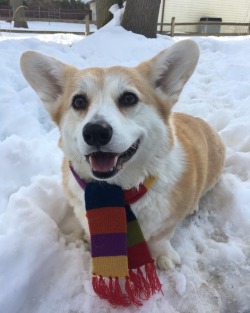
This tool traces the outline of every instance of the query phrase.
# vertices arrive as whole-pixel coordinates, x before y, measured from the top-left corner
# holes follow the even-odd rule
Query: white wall
[[[96,21],[96,3],[94,2],[92,2],[88,5],[90,5],[90,10],[92,10],[92,21]]]
[[[199,22],[201,17],[217,17],[222,18],[222,22],[229,22],[248,23],[250,20],[250,0],[184,0],[166,0],[165,3],[164,23],[170,23],[172,17],[176,17],[176,23],[181,22]],[[231,31],[235,30],[236,32],[241,31],[246,31],[247,28],[240,29],[237,27],[223,27],[222,32]],[[159,16],[159,21],[161,21],[161,14],[162,6],[161,8]],[[190,27],[185,30],[190,31]],[[194,27],[191,31],[195,31]]]

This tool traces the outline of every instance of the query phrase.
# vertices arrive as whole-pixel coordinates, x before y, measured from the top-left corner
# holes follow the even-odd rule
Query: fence
[[[188,23],[176,23],[175,17],[173,17],[170,23],[158,23],[158,28],[160,25],[160,29],[158,29],[158,33],[163,34],[167,34],[171,36],[227,36],[246,35],[250,35],[250,23],[233,23],[215,22],[207,21]],[[91,11],[77,11],[78,17],[72,19],[72,16],[76,17],[75,13],[70,12],[70,14],[63,11],[71,11],[69,10],[58,10],[60,11],[52,10],[37,10],[35,9],[31,10],[25,10],[26,17],[18,20],[23,21],[38,21],[53,22],[76,23],[80,23],[85,24],[85,32],[79,33],[76,34],[82,34],[89,35],[90,32]],[[9,9],[7,13],[6,9],[0,9],[0,15],[0,20],[6,20],[6,16],[10,21],[13,19],[12,10]],[[26,32],[43,33],[57,33],[60,31],[36,31],[26,30]],[[187,27],[192,27],[193,29],[195,25],[198,29],[198,31],[187,31]],[[225,32],[224,27],[231,27],[231,32]],[[12,30],[12,32],[22,32],[22,30]],[[5,16],[3,17],[1,13],[5,10]],[[235,29],[232,32],[232,27]],[[90,12],[90,14],[86,13]],[[0,31],[4,31],[3,29]],[[217,31],[215,32],[215,28]]]
[[[40,7],[35,7],[37,8],[29,9],[30,8],[25,9],[25,17],[30,19],[28,20],[34,19],[38,20],[46,18],[49,19],[73,20],[81,20],[85,19],[85,16],[89,15],[90,21],[92,18],[92,12],[91,10],[71,9],[63,9],[59,7],[52,7],[48,9],[47,7],[47,9]],[[11,8],[7,6],[1,6],[0,11],[0,18],[3,19],[12,19],[13,13],[13,12]]]
[[[86,15],[84,20],[71,20],[67,19],[67,20],[56,18],[58,19],[48,18],[39,18],[41,19],[33,18],[19,18],[14,20],[18,21],[25,21],[27,22],[34,21],[53,22],[72,23],[85,25],[85,31],[81,32],[68,31],[68,32],[80,35],[86,35],[86,36],[92,33],[91,31],[90,33],[90,19],[88,15]],[[43,30],[33,30],[25,29],[25,31],[22,29],[0,29],[0,32],[6,32],[21,33],[25,32],[26,33],[47,34],[62,33],[67,33],[67,31],[66,30],[60,31],[56,30],[58,31],[48,30],[49,31]],[[2,19],[0,16],[0,20]]]
[[[246,35],[250,35],[250,23],[233,23],[215,22],[207,21],[188,23],[177,23],[174,16],[173,18],[172,16],[171,23],[158,23],[158,26],[161,26],[157,33],[166,34],[173,36],[229,36]],[[191,28],[197,27],[197,30],[187,31],[188,27],[193,27]],[[214,30],[217,29],[217,31]]]

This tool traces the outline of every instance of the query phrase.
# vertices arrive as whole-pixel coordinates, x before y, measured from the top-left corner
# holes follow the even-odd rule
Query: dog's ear
[[[22,72],[25,78],[31,86],[36,92],[43,102],[54,102],[63,91],[63,84],[64,72],[66,65],[52,57],[43,54],[38,52],[32,51],[26,51],[21,57],[20,64]]]
[[[54,58],[35,51],[27,51],[21,56],[20,65],[23,74],[25,78],[38,95],[51,115],[53,120],[59,105],[58,99],[63,92],[65,81],[65,72],[73,68],[59,61]]]
[[[192,74],[195,68],[199,58],[199,50],[197,45],[194,41],[190,40],[185,40],[177,43],[165,50],[164,50],[147,62],[142,63],[137,67],[144,77],[147,77],[155,90],[162,98],[167,100],[172,105],[177,101],[181,91],[183,87],[189,78]]]

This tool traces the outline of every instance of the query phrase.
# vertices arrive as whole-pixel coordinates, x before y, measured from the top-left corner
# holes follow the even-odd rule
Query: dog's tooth
[[[118,154],[114,159],[114,168],[116,166],[118,158]]]
[[[93,159],[91,155],[89,157],[89,163],[93,170],[95,171],[96,169],[94,165]]]
[[[91,154],[88,159],[89,162],[92,168],[93,165],[93,162]]]

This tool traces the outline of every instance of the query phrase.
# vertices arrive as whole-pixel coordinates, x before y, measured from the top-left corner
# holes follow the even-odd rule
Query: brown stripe
[[[89,210],[86,214],[88,219],[89,227],[91,235],[101,234],[118,233],[126,233],[127,231],[126,218],[126,213],[124,208],[122,207],[106,207],[104,208],[100,208]]]

